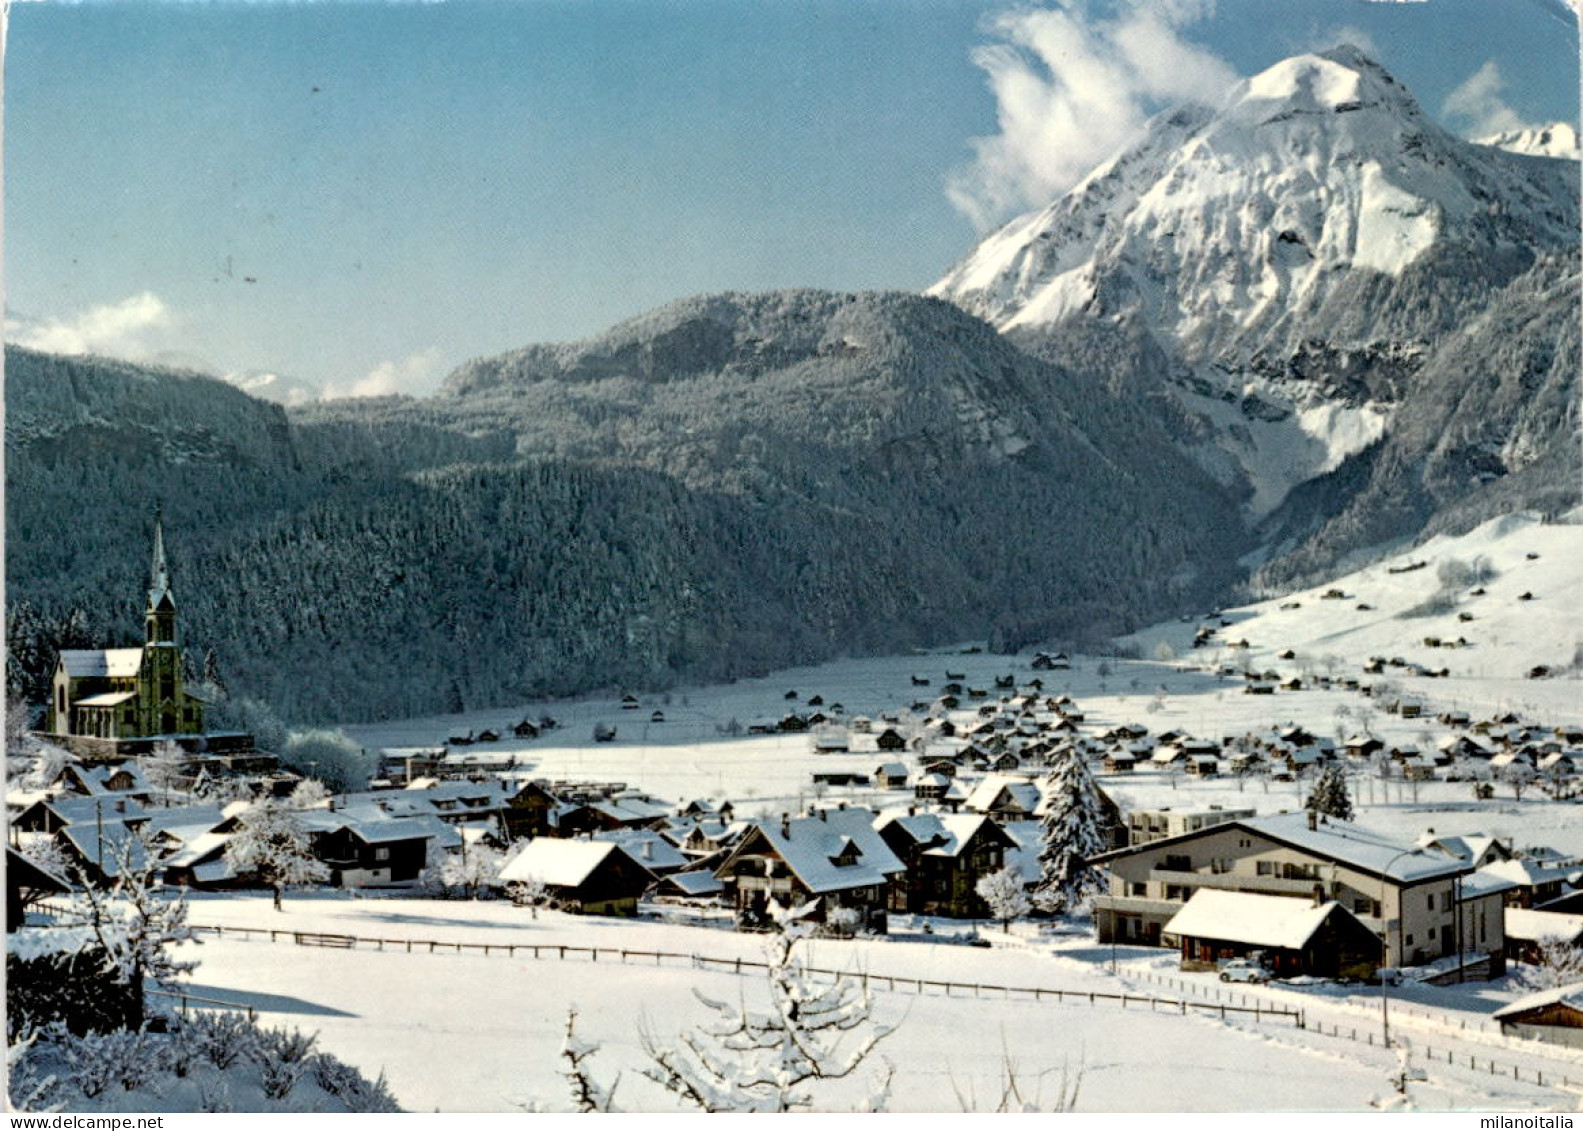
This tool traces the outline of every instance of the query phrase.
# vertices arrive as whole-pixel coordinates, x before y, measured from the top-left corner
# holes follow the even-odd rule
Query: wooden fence
[[[743,958],[720,958],[689,953],[593,947],[545,943],[478,943],[425,939],[390,939],[273,928],[227,927],[192,924],[189,929],[222,937],[258,938],[304,946],[432,954],[447,953],[559,961],[608,962],[713,971],[739,975],[769,971],[765,961]],[[812,967],[805,968],[809,974],[828,978],[851,977],[868,989],[910,994],[1087,1004],[1176,1012],[1184,1015],[1191,1011],[1219,1016],[1246,1015],[1257,1021],[1289,1019],[1299,1028],[1306,1026],[1302,1010],[1272,1006],[1255,999],[1249,1004],[1159,998],[1149,995],[1010,986],[993,983],[971,983]]]
[[[1489,1075],[1508,1076],[1515,1081],[1550,1087],[1569,1088],[1583,1088],[1583,1079],[1575,1080],[1564,1073],[1558,1073],[1552,1069],[1548,1077],[1543,1070],[1532,1065],[1522,1066],[1464,1052],[1459,1053],[1445,1048],[1438,1050],[1428,1045],[1420,1045],[1414,1042],[1414,1054],[1431,1064],[1463,1065],[1474,1071],[1487,1071]],[[1376,1040],[1372,1028],[1367,1027],[1360,1033],[1359,1028],[1326,1023],[1320,1020],[1311,1030],[1320,1034],[1385,1048],[1383,1038]]]
[[[1543,1070],[1532,1065],[1521,1065],[1443,1048],[1438,1050],[1415,1042],[1414,1048],[1434,1063],[1462,1064],[1465,1059],[1469,1068],[1544,1086],[1571,1088],[1583,1087],[1583,1070],[1576,1080],[1568,1073],[1551,1069],[1548,1076]],[[1148,971],[1130,971],[1129,973],[1154,983],[1171,986],[1215,1000],[1235,1001],[1240,999],[1243,1005],[1256,998],[1215,985],[1202,985]],[[1498,1024],[1474,1018],[1471,1025],[1466,1018],[1452,1018],[1409,1006],[1392,998],[1389,1008],[1392,1015],[1400,1013],[1448,1024],[1457,1023],[1459,1031],[1502,1036],[1503,1043],[1513,1039],[1500,1033]],[[1373,1027],[1330,1023],[1321,1019],[1305,1027],[1318,1034],[1384,1048],[1383,1031],[1377,1039]],[[1547,1046],[1538,1051],[1553,1058],[1566,1056],[1569,1050],[1558,1046]]]
[[[178,988],[174,990],[154,989],[145,989],[145,995],[172,999],[177,1001],[180,1014],[183,1018],[187,1017],[193,1006],[232,1010],[245,1013],[250,1021],[257,1021],[257,1010],[252,1006],[240,1003],[229,1002],[188,993]]]

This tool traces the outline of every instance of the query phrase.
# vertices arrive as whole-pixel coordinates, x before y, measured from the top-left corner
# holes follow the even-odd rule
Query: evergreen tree
[[[1345,775],[1340,765],[1328,765],[1321,771],[1310,794],[1306,808],[1315,813],[1341,820],[1353,820],[1354,812]]]
[[[1068,913],[1090,896],[1103,890],[1102,876],[1088,861],[1107,847],[1102,827],[1102,808],[1096,783],[1077,748],[1068,745],[1057,752],[1044,784],[1046,812],[1042,820],[1039,860],[1042,874],[1036,897],[1038,904],[1053,913]]]

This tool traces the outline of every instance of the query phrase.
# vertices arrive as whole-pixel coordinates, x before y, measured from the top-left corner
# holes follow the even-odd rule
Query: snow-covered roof
[[[1583,981],[1542,991],[1517,1000],[1497,1010],[1491,1015],[1494,1019],[1501,1020],[1553,1005],[1564,1005],[1583,1013]]]
[[[596,834],[595,840],[606,841],[620,845],[631,856],[651,871],[666,871],[679,869],[691,863],[693,859],[682,853],[673,843],[657,833],[644,830],[614,830]]]
[[[99,796],[62,796],[43,802],[65,825],[93,824],[102,816],[105,821],[117,821],[142,818],[150,815],[136,802],[129,799],[123,794],[107,794]]]
[[[76,700],[74,705],[90,707],[113,707],[135,698],[137,693],[132,691],[99,694]]]
[[[71,678],[88,678],[131,677],[136,675],[141,665],[143,648],[120,648],[116,649],[90,649],[62,650],[59,654],[60,663]]]
[[[1486,874],[1482,871],[1477,871],[1463,877],[1460,882],[1461,894],[1462,899],[1479,898],[1511,890],[1519,886],[1513,882],[1493,875]]]
[[[179,868],[190,867],[203,861],[213,853],[224,848],[234,834],[208,831],[191,839],[175,852],[161,861],[162,866],[169,868]]]
[[[1566,880],[1567,876],[1579,870],[1575,864],[1547,864],[1528,858],[1516,858],[1487,865],[1479,871],[1526,887],[1546,883]]]
[[[930,845],[925,851],[926,856],[957,857],[985,823],[995,824],[989,817],[981,814],[945,814],[931,813],[909,814],[902,812],[884,815],[874,823],[879,832],[893,825],[901,827],[915,844]]]
[[[144,827],[146,831],[162,833],[177,841],[187,841],[221,823],[225,818],[220,806],[216,804],[203,804],[145,811],[148,818]]]
[[[671,873],[666,879],[685,894],[696,896],[715,894],[723,891],[723,882],[710,870],[697,870]]]
[[[1306,899],[1200,888],[1187,903],[1162,929],[1165,934],[1213,939],[1286,949],[1301,949],[1332,913],[1349,914],[1333,900],[1316,905]]]
[[[368,844],[385,844],[403,840],[425,839],[433,835],[430,825],[423,820],[411,818],[387,818],[380,820],[360,820],[346,822],[346,826],[351,833]]]
[[[1424,847],[1437,849],[1462,860],[1475,863],[1490,849],[1499,845],[1497,839],[1491,835],[1475,834],[1460,836],[1437,836],[1432,833],[1426,833],[1415,842]]]
[[[1009,836],[1016,846],[1006,852],[1006,865],[1017,868],[1025,883],[1036,883],[1042,879],[1042,866],[1039,860],[1041,844],[1041,822],[1029,820],[1009,822],[1001,826],[1002,831]]]
[[[193,876],[199,883],[216,883],[236,878],[238,873],[228,858],[222,856],[216,859],[197,866],[193,869]]]
[[[102,823],[81,823],[64,826],[59,832],[85,860],[98,866],[106,876],[118,876],[122,855],[126,857],[133,868],[141,868],[147,860],[147,852],[133,830],[120,820],[107,819]]]
[[[1505,937],[1528,941],[1537,941],[1551,939],[1575,943],[1583,934],[1583,914],[1572,914],[1514,907],[1507,907],[1505,911]]]
[[[624,851],[614,842],[538,837],[528,842],[521,850],[501,871],[500,880],[508,882],[536,880],[555,887],[577,888],[613,853]]]
[[[990,774],[983,778],[970,793],[966,801],[967,807],[981,812],[988,811],[1002,795],[1003,791],[1011,802],[1025,812],[1034,812],[1042,799],[1038,786],[1024,777],[1002,774]]]
[[[1291,813],[1239,819],[1234,824],[1361,870],[1400,881],[1413,882],[1468,872],[1469,867],[1465,862],[1407,844],[1353,822],[1331,821],[1309,830],[1307,813]]]
[[[879,836],[873,824],[874,814],[866,809],[830,809],[820,810],[821,816],[792,819],[783,825],[775,821],[758,823],[758,829],[795,875],[815,894],[861,887],[884,885],[890,875],[905,871],[905,866]],[[859,852],[854,863],[838,867],[834,862],[849,842]]]

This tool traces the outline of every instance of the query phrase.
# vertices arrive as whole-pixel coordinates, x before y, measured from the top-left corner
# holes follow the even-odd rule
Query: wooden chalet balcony
[[[1092,902],[1093,909],[1122,913],[1171,916],[1182,909],[1183,902],[1109,895],[1097,895]]]
[[[1234,873],[1215,873],[1200,871],[1186,871],[1154,868],[1149,871],[1149,880],[1193,888],[1209,888],[1286,895],[1311,895],[1316,884],[1329,886],[1323,878],[1289,879],[1276,876],[1260,876]]]
[[[789,877],[767,877],[760,875],[738,875],[735,879],[740,891],[763,891],[771,893],[789,893],[795,890],[793,878]]]

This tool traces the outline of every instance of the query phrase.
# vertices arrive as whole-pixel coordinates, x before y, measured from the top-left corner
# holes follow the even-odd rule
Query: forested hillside
[[[463,367],[435,399],[330,402],[285,414],[209,379],[8,349],[8,563],[14,679],[34,694],[57,645],[136,638],[153,502],[162,500],[186,642],[200,653],[211,646],[233,691],[263,697],[295,721],[367,719],[455,709],[609,686],[644,687],[737,675],[820,658],[976,637],[1005,644],[1109,632],[1216,592],[1244,538],[1232,504],[1135,407],[1086,378],[1024,356],[986,325],[943,302],[912,296],[793,293],[688,300],[580,344],[537,348]]]

